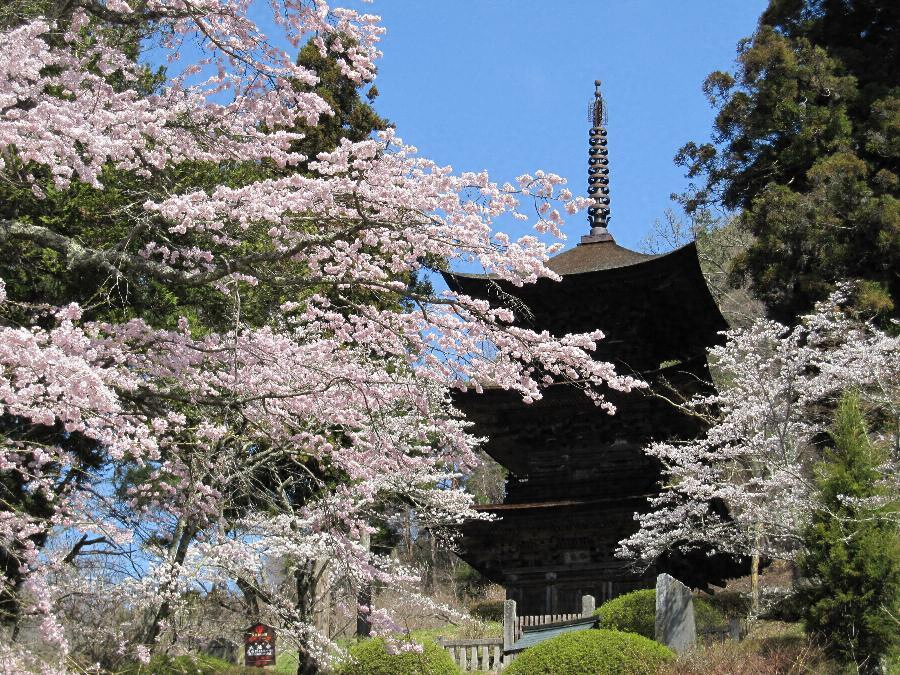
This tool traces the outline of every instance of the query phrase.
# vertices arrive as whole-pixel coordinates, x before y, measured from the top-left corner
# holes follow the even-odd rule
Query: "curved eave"
[[[594,277],[599,282],[609,275],[614,276],[622,270],[635,267],[645,270],[650,270],[658,266],[666,266],[685,257],[694,259],[699,270],[695,242],[691,242],[668,253],[656,255],[638,253],[614,244],[596,244],[580,245],[562,252],[547,261],[546,266],[564,278],[589,276]],[[456,279],[474,282],[483,282],[506,283],[498,275],[447,271],[441,271],[442,276],[453,291]],[[549,281],[549,279],[540,279],[538,283]]]
[[[534,510],[555,509],[579,507],[592,507],[597,505],[613,503],[618,505],[635,501],[642,502],[655,495],[655,493],[646,493],[644,494],[632,494],[624,496],[616,496],[608,498],[549,500],[526,503],[506,503],[479,505],[472,507],[475,511],[500,515],[504,512],[511,511],[521,511],[525,512]]]
[[[695,245],[691,243],[667,254],[637,259],[630,264],[602,268],[603,260],[594,264],[602,269],[564,274],[559,282],[545,279],[519,287],[490,275],[444,273],[444,277],[451,290],[506,306],[513,310],[519,324],[556,335],[600,329],[608,336],[601,344],[599,356],[620,360],[639,370],[654,369],[665,360],[687,358],[701,353],[708,347],[721,341],[718,333],[729,327],[710,293],[701,271]],[[591,244],[581,247],[590,250]]]

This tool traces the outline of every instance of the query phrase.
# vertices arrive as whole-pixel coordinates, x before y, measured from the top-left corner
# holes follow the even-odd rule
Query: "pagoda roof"
[[[578,245],[554,256],[547,261],[547,267],[563,277],[569,274],[583,274],[587,272],[597,272],[635,265],[661,256],[637,252],[619,245],[611,237],[605,241],[578,244]]]
[[[601,241],[583,242],[552,257],[547,261],[546,266],[561,276],[590,273],[623,268],[670,255],[675,252],[659,255],[641,253],[618,245],[611,236]],[[444,276],[460,277],[468,279],[499,279],[499,275],[461,272],[446,272]]]
[[[582,243],[570,249],[564,251],[551,258],[546,266],[561,276],[601,271],[625,267],[641,263],[661,256],[640,253],[620,246],[611,238],[607,240],[589,243]]]
[[[700,267],[695,244],[691,243],[664,255],[646,255],[620,246],[610,239],[581,244],[552,258],[546,265],[562,276],[561,282],[542,278],[535,283],[518,286],[494,276],[445,272],[444,277],[451,290],[506,306],[513,310],[518,324],[537,330],[546,330],[555,335],[600,329],[607,335],[598,348],[597,357],[627,363],[636,370],[656,369],[662,361],[697,356],[720,340],[718,333],[728,327],[707,286]]]

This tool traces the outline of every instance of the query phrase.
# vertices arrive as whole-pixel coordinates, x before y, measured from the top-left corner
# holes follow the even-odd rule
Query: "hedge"
[[[423,652],[404,651],[396,653],[388,653],[384,639],[380,638],[373,638],[358,643],[349,649],[351,658],[337,671],[339,675],[459,675],[460,671],[444,648],[431,641],[422,641]]]
[[[563,634],[525,650],[503,671],[504,675],[649,675],[658,671],[662,666],[675,660],[675,654],[670,649],[640,635],[601,629],[590,629]]]
[[[492,621],[497,622],[502,622],[504,613],[504,600],[489,600],[475,603],[470,610],[470,615],[474,618],[486,622]]]
[[[645,589],[624,594],[606,602],[594,613],[600,617],[600,628],[623,631],[638,634],[650,639],[655,638],[655,589]],[[700,630],[722,626],[726,622],[721,613],[701,598],[693,598],[693,604],[696,628]]]

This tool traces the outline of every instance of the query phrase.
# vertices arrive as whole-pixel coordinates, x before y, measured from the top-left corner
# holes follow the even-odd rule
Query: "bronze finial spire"
[[[593,205],[589,207],[588,211],[591,230],[589,235],[582,237],[581,243],[585,244],[613,240],[606,227],[610,218],[609,176],[606,122],[607,118],[606,107],[600,91],[601,80],[596,80],[594,98],[589,107],[589,120],[591,124],[589,145],[588,193],[593,199]]]

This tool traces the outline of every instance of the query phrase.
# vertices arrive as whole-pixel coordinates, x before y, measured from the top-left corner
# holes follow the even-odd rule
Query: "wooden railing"
[[[595,597],[586,594],[582,598],[582,611],[578,613],[571,613],[551,615],[529,615],[518,617],[516,609],[516,602],[512,600],[506,600],[504,604],[503,638],[504,659],[502,665],[506,666],[514,660],[517,655],[508,653],[513,644],[521,637],[523,627],[537,626],[582,617],[592,616],[596,606]]]
[[[498,672],[501,668],[503,663],[503,638],[491,638],[455,640],[446,640],[439,638],[438,642],[450,655],[454,662],[463,672],[478,671]]]
[[[503,637],[475,639],[451,640],[438,639],[438,643],[448,652],[456,665],[464,672],[480,671],[497,673],[515,659],[518,654],[510,651],[515,643],[521,638],[524,629],[589,617],[593,615],[596,604],[594,596],[587,595],[582,597],[582,612],[576,613],[517,616],[516,601],[510,600],[504,601],[503,630]],[[740,640],[743,632],[741,622],[733,619],[728,626],[719,626],[697,630],[697,639],[702,643],[718,642],[729,639]],[[604,601],[612,597],[613,587],[611,583],[600,588],[600,594]],[[514,651],[518,651],[523,647],[517,646]]]
[[[524,628],[538,626],[580,618],[584,616],[582,613],[565,613],[563,614],[518,616],[516,623],[516,628],[514,634],[514,640],[518,640],[521,636]]]
[[[497,672],[514,660],[515,655],[506,653],[521,636],[524,628],[571,620],[592,615],[596,604],[593,596],[582,596],[582,611],[578,613],[518,616],[516,610],[516,602],[508,599],[504,604],[503,637],[493,638],[450,640],[439,638],[438,642],[450,655],[454,662],[463,672],[480,671]]]

